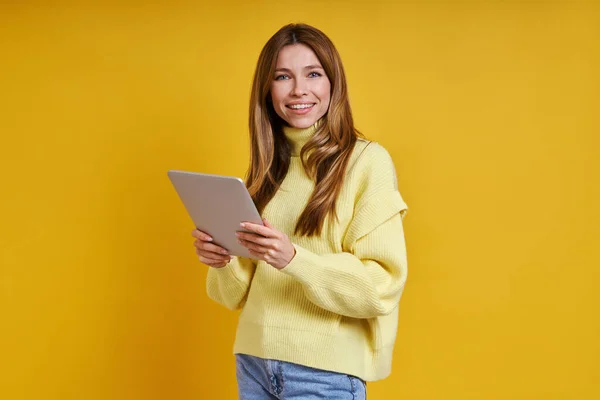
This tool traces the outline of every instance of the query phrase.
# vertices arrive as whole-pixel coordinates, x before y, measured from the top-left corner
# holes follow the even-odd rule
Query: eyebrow
[[[303,69],[307,70],[308,69],[319,69],[323,70],[323,68],[322,66],[317,64],[312,64],[314,65],[308,65],[303,68]],[[291,72],[291,70],[287,68],[279,68],[275,69],[275,72],[282,71],[287,72]]]

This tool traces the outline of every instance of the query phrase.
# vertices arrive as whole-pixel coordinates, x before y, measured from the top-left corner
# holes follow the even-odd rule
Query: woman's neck
[[[290,144],[291,152],[291,156],[299,156],[302,148],[312,137],[315,133],[320,125],[321,120],[319,120],[314,124],[306,128],[296,128],[289,126],[283,126],[283,132],[287,139]]]

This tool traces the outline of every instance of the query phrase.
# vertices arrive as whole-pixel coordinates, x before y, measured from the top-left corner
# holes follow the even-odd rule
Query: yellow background
[[[247,113],[251,79],[260,48],[277,29],[288,22],[307,21],[329,34],[344,60],[357,127],[386,147],[395,159],[401,191],[411,210],[405,220],[409,255],[409,279],[404,295],[392,376],[369,386],[369,399],[600,399],[600,299],[599,214],[600,6],[593,2],[333,2],[299,1],[239,2],[165,2],[2,2],[0,9],[0,228],[0,399],[234,399],[236,395],[234,360],[231,351],[237,314],[210,302],[204,291],[206,268],[197,261],[189,234],[193,227],[166,176],[168,168],[243,176],[248,160]]]

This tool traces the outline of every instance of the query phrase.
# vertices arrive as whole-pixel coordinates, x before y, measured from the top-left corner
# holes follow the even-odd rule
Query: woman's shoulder
[[[349,185],[354,188],[358,195],[371,193],[381,191],[390,191],[397,190],[397,180],[395,168],[392,158],[386,148],[379,143],[362,139],[358,139],[356,143],[354,151],[351,158],[351,165],[347,175]]]
[[[362,138],[358,138],[355,145],[350,161],[351,169],[357,172],[373,172],[371,173],[383,172],[387,170],[394,169],[394,165],[391,156],[384,146],[377,142],[367,140]]]

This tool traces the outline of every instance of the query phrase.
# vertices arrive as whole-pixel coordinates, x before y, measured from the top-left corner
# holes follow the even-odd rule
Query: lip
[[[303,101],[305,102],[294,102],[286,104],[286,107],[288,111],[296,115],[304,115],[308,113],[313,109],[316,104],[316,103],[309,102]],[[296,105],[300,104],[311,104],[311,106],[307,108],[299,109],[294,109],[289,107],[289,106]]]
[[[292,105],[309,104],[315,105],[316,104],[315,102],[299,101],[295,101],[286,104],[286,107]]]

